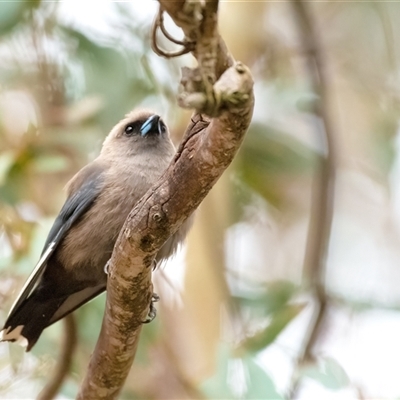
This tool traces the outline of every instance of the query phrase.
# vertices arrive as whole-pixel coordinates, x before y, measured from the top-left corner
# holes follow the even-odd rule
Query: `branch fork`
[[[178,103],[182,108],[193,109],[200,113],[213,117],[218,117],[223,111],[236,107],[245,102],[249,99],[249,92],[252,82],[249,78],[251,74],[248,68],[240,62],[236,62],[233,66],[229,67],[221,76],[211,89],[207,91],[198,68],[194,69],[190,69],[186,67],[182,69],[182,76],[180,92],[178,98]]]

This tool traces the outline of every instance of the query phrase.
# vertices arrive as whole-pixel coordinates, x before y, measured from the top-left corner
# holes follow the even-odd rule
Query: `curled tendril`
[[[194,50],[195,43],[191,41],[187,41],[186,39],[178,40],[169,34],[164,25],[164,19],[163,15],[164,11],[162,7],[160,7],[152,28],[152,40],[151,42],[153,51],[158,55],[167,58],[172,58],[180,56],[188,53]],[[169,52],[164,50],[160,48],[157,42],[157,30],[160,29],[163,34],[167,39],[173,43],[179,45],[184,47],[177,51],[173,52]]]

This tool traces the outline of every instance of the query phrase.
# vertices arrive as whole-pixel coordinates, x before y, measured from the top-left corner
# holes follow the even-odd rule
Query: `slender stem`
[[[301,0],[292,0],[293,7],[303,50],[306,57],[308,78],[313,91],[319,96],[314,105],[314,113],[320,120],[316,128],[316,138],[325,148],[325,155],[318,158],[313,184],[310,217],[303,271],[303,279],[310,288],[314,295],[317,303],[316,311],[307,333],[303,350],[297,362],[297,366],[292,383],[290,398],[294,398],[301,382],[295,377],[298,368],[313,360],[312,350],[321,332],[327,308],[328,301],[325,286],[325,280],[326,262],[333,218],[333,208],[336,170],[336,145],[335,140],[336,134],[329,108],[329,87],[324,54],[315,27],[315,23],[308,4]]]
[[[54,399],[61,387],[71,368],[72,358],[77,342],[77,332],[75,318],[73,314],[69,314],[63,319],[64,327],[64,338],[62,346],[62,350],[57,364],[54,373],[46,385],[39,394],[37,398],[39,400],[49,400]]]

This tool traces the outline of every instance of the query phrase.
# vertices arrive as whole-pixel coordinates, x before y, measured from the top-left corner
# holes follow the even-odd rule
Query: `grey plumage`
[[[8,317],[0,336],[0,340],[25,342],[28,351],[37,340],[44,329],[105,290],[107,277],[103,269],[111,256],[116,239],[128,214],[135,204],[163,173],[175,153],[175,149],[170,139],[168,130],[161,118],[152,112],[145,110],[138,110],[130,113],[113,128],[105,140],[99,157],[78,172],[67,185],[67,199],[49,234],[44,247],[41,259],[22,290]],[[189,222],[167,241],[155,258],[158,262],[169,257],[186,234],[189,224]]]

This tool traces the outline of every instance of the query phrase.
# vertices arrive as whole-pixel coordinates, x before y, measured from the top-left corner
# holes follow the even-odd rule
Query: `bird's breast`
[[[58,257],[65,269],[73,270],[76,276],[82,275],[82,279],[86,279],[88,275],[88,268],[96,284],[105,281],[104,266],[110,258],[118,235],[129,213],[137,202],[153,184],[158,177],[150,170],[138,172],[126,170],[121,172],[118,180],[111,176],[107,177],[103,190],[92,206],[80,220],[72,227],[61,244]]]

